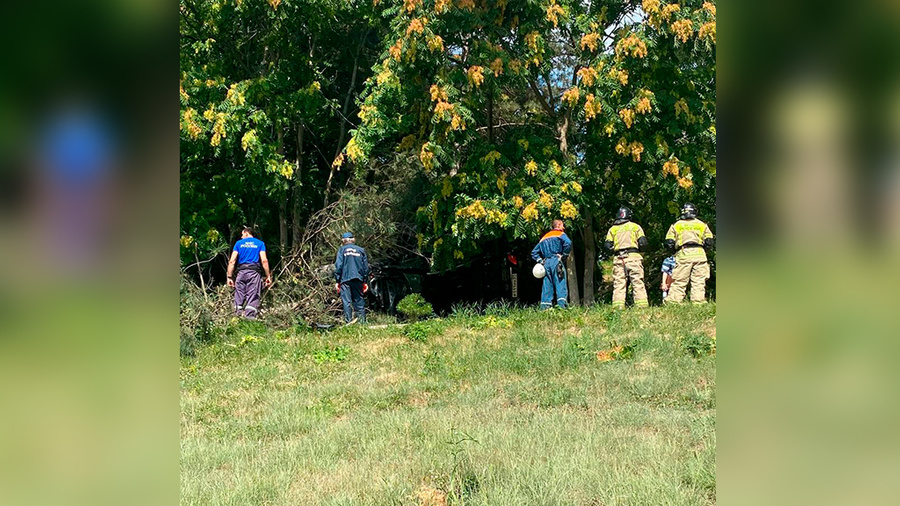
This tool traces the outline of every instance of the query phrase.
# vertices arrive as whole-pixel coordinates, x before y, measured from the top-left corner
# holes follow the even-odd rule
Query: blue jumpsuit
[[[368,265],[367,254],[363,248],[354,244],[345,244],[338,251],[336,255],[334,277],[340,285],[340,293],[343,305],[345,321],[350,322],[354,310],[361,323],[365,323],[365,309],[363,293],[363,284],[368,281]]]
[[[572,242],[563,231],[552,230],[546,234],[542,238],[532,251],[531,256],[537,262],[543,260],[546,273],[544,278],[540,305],[541,309],[547,309],[553,305],[555,289],[556,295],[556,302],[560,308],[566,308],[567,294],[567,284],[565,273],[561,277],[557,275],[557,265],[571,252]]]

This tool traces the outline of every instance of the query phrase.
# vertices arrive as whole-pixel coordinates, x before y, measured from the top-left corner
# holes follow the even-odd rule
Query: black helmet
[[[623,206],[618,209],[616,216],[616,220],[626,221],[630,221],[633,215],[632,211],[628,208]]]
[[[691,203],[685,203],[681,209],[681,219],[691,219],[696,218],[697,214],[697,210],[695,206]]]

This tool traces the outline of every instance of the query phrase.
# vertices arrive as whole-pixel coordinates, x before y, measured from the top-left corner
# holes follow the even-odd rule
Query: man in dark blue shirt
[[[347,232],[342,235],[342,245],[339,249],[336,256],[334,274],[336,281],[336,288],[340,293],[343,305],[345,323],[365,323],[365,307],[363,295],[368,289],[367,283],[369,272],[367,254],[362,247],[355,245],[355,239],[352,233]],[[356,318],[352,318],[354,309],[356,313]]]
[[[241,234],[241,240],[237,241],[233,249],[227,269],[227,286],[235,288],[235,305],[237,315],[251,319],[255,319],[258,313],[262,283],[262,274],[265,273],[265,285],[270,286],[272,281],[264,242],[255,238],[252,228],[244,227]]]
[[[546,272],[543,281],[540,309],[548,309],[554,305],[554,290],[556,293],[556,304],[561,308],[565,308],[567,300],[567,283],[565,275],[564,258],[571,252],[572,242],[564,232],[565,228],[563,221],[555,218],[552,223],[552,230],[545,234],[531,252],[531,256],[535,261],[543,264]]]

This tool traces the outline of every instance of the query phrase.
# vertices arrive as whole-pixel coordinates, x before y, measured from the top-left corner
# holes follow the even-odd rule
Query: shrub
[[[433,309],[431,304],[425,301],[421,294],[414,293],[404,297],[397,306],[397,310],[402,314],[413,321],[415,321],[422,317],[429,315],[433,313]]]
[[[683,345],[688,352],[690,354],[695,358],[697,358],[708,355],[714,352],[715,343],[708,335],[704,334],[694,333],[686,336],[683,341]]]

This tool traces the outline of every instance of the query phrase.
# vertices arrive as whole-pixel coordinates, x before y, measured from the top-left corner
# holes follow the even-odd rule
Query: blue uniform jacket
[[[337,282],[342,283],[350,280],[357,279],[367,283],[369,271],[367,255],[363,248],[354,244],[346,244],[339,249],[336,257],[334,275]]]
[[[572,243],[565,233],[557,230],[552,230],[544,235],[537,245],[533,249],[531,253],[532,258],[538,263],[543,259],[547,260],[544,267],[548,269],[554,268],[557,262],[557,255],[567,256],[572,249]]]

